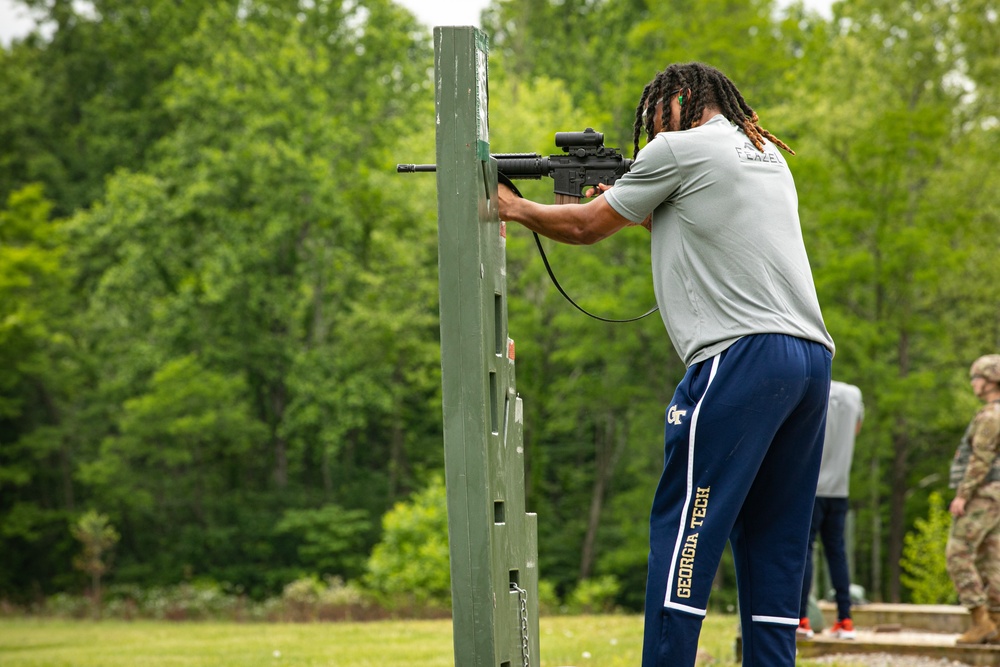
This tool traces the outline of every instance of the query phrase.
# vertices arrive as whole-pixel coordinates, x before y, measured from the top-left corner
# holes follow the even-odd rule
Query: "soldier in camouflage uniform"
[[[956,489],[956,496],[949,508],[954,520],[946,549],[948,571],[956,586],[960,603],[968,608],[972,617],[972,627],[957,639],[958,644],[1000,643],[1000,524],[1000,354],[982,356],[973,363],[970,372],[973,391],[985,403],[970,423],[956,452],[950,473],[950,487]]]

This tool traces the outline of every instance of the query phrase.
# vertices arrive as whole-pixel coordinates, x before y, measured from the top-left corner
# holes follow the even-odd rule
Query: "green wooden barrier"
[[[496,205],[497,181],[496,166],[489,156],[487,40],[484,33],[473,27],[438,27],[434,29],[440,308],[445,462],[452,588],[455,664],[462,667],[512,667],[516,665],[539,665],[537,537],[536,515],[526,512],[524,487],[523,408],[515,389],[514,344],[508,333],[504,226],[498,219]]]

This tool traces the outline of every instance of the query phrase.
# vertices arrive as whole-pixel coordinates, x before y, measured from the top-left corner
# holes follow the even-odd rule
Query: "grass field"
[[[0,666],[12,667],[454,667],[451,621],[390,621],[363,623],[268,624],[140,622],[102,621],[0,620]],[[636,667],[640,664],[642,617],[629,615],[544,617],[539,624],[541,662],[531,661],[532,667]],[[701,634],[699,666],[732,667],[733,661],[737,621],[736,616],[708,615]]]
[[[104,621],[0,620],[0,664],[4,667],[294,667],[317,666],[342,667],[453,667],[452,621],[392,621],[363,623],[267,624],[134,622]],[[638,666],[641,647],[642,619],[637,615],[545,617],[539,623],[541,661],[539,667]],[[709,616],[702,634],[702,649],[716,660],[713,665],[732,663],[736,620],[733,616]]]

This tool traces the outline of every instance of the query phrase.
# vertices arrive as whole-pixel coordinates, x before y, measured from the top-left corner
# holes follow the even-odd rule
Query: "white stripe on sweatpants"
[[[664,606],[665,608],[669,608],[704,617],[707,615],[707,609],[701,609],[677,603],[671,601],[667,601]]]
[[[770,623],[774,624],[785,625],[798,626],[801,619],[760,615],[752,615],[751,619],[754,622]]]
[[[682,547],[684,536],[684,526],[691,500],[693,487],[693,462],[698,418],[702,404],[716,374],[720,357],[718,353],[713,359],[710,373],[706,387],[701,397],[693,410],[689,432],[688,455],[688,462],[686,474],[686,495],[678,526],[675,548],[672,556],[664,600],[664,607],[682,608],[686,610],[696,609],[682,605],[674,606],[670,599],[676,566]]]

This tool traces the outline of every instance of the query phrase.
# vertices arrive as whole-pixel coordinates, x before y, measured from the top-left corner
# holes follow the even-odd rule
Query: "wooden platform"
[[[968,628],[970,623],[968,611],[960,605],[924,605],[877,603],[869,603],[861,605],[853,605],[851,611],[852,619],[857,627],[873,629],[897,626],[908,629],[933,632],[961,634]],[[837,621],[836,606],[833,602],[819,601],[818,606],[823,615],[824,627],[829,628]]]
[[[943,605],[872,604],[852,606],[852,615],[858,635],[854,640],[841,640],[820,632],[812,639],[797,641],[797,649],[799,658],[815,658],[831,655],[889,654],[919,656],[955,661],[976,667],[1000,666],[1000,645],[957,646],[954,641],[969,625],[968,613],[963,607]],[[835,607],[830,603],[819,602],[828,629],[836,620]],[[736,662],[742,659],[741,637],[736,638]]]
[[[909,632],[887,633],[873,632],[859,628],[855,640],[845,640],[819,635],[810,640],[801,640],[797,642],[798,656],[802,658],[813,658],[836,654],[845,655],[871,654],[875,653],[917,656],[954,661],[977,667],[995,667],[1000,664],[1000,645],[957,646],[954,641],[958,634],[946,634]]]

